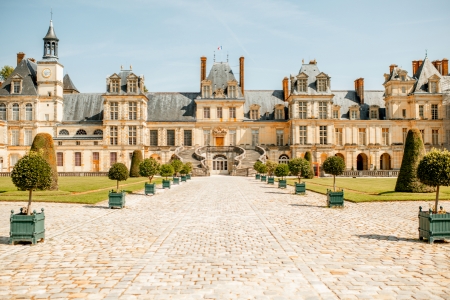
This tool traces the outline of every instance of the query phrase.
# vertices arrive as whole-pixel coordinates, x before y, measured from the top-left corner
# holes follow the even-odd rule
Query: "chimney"
[[[435,66],[437,70],[438,70],[441,75],[443,75],[442,68],[442,61],[436,60],[435,62]]]
[[[360,78],[355,80],[355,89],[356,93],[360,100],[360,103],[361,105],[364,104],[364,78]]]
[[[202,56],[201,59],[201,66],[200,81],[203,82],[201,81],[205,80],[206,76],[206,64],[207,58],[204,56]],[[201,90],[201,85],[200,88]]]
[[[412,61],[412,75],[413,77],[416,73],[418,69],[418,62],[419,61],[416,60]]]
[[[19,65],[19,64],[23,59],[25,57],[25,53],[21,52],[20,52],[18,53],[17,54],[17,65]]]
[[[449,72],[448,67],[448,60],[449,59],[445,58],[443,59],[442,60],[442,75],[444,76],[448,76]]]
[[[397,68],[397,65],[396,64],[392,64],[388,67],[390,67],[390,73],[392,74],[393,71],[396,66]]]
[[[288,99],[289,95],[289,79],[286,77],[285,77],[282,82],[283,89],[284,101],[286,101]]]
[[[34,63],[36,63],[36,59],[32,58],[29,58],[28,60]]]
[[[244,58],[242,55],[239,59],[240,65],[240,84],[242,96],[244,96]]]

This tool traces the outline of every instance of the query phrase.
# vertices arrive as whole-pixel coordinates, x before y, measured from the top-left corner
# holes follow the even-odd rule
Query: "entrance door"
[[[216,146],[224,146],[224,137],[216,137]]]
[[[93,152],[93,172],[99,172],[99,152]]]
[[[228,163],[227,158],[223,155],[216,155],[213,159],[213,167],[212,174],[228,174]]]

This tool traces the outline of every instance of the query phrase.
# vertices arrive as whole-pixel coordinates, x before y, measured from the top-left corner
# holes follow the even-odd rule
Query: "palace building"
[[[131,68],[118,71],[107,77],[104,93],[82,93],[77,89],[58,58],[58,40],[51,22],[44,40],[42,60],[37,61],[18,52],[16,70],[0,85],[0,172],[10,172],[15,164],[29,149],[35,135],[41,132],[50,133],[54,139],[59,172],[107,172],[112,163],[121,162],[130,165],[132,151],[141,150],[145,158],[153,157],[163,163],[175,158],[193,162],[196,167],[196,174],[248,174],[248,170],[257,159],[285,162],[292,158],[304,156],[305,152],[311,151],[315,164],[319,166],[329,156],[337,155],[344,159],[348,170],[395,170],[400,168],[406,134],[413,126],[421,130],[426,149],[448,147],[450,142],[449,110],[447,104],[450,87],[448,59],[432,61],[428,59],[413,61],[411,74],[394,64],[388,67],[380,90],[364,90],[364,78],[354,80],[354,90],[332,90],[328,73],[321,71],[316,60],[301,64],[298,73],[281,79],[281,90],[245,90],[244,56],[239,59],[239,76],[235,76],[228,62],[213,62],[207,75],[207,57],[201,57],[199,86],[193,87],[194,93],[146,92],[144,76],[137,76]]]

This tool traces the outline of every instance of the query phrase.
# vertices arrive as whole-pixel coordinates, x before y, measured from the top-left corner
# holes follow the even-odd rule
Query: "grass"
[[[58,181],[59,187],[59,191],[33,191],[33,202],[48,202],[71,203],[94,204],[108,199],[108,191],[116,188],[116,181],[109,180],[107,177],[59,177]],[[18,191],[12,182],[10,177],[0,177],[0,201],[28,201],[28,191]],[[131,193],[144,189],[144,184],[149,179],[142,177],[130,178],[126,181],[120,182],[119,188]],[[160,184],[162,180],[161,178],[155,178],[152,183]]]
[[[344,189],[344,199],[353,202],[393,201],[428,201],[435,200],[436,195],[435,192],[429,193],[408,193],[396,192],[394,191],[397,178],[348,178],[338,177],[336,180],[336,187],[340,189]],[[333,189],[333,177],[329,178],[318,178],[302,180],[302,181],[306,182],[306,189],[323,194],[326,194],[327,189]],[[441,187],[439,197],[440,200],[450,200],[450,187]],[[297,180],[293,178],[288,178],[288,185],[293,185]]]

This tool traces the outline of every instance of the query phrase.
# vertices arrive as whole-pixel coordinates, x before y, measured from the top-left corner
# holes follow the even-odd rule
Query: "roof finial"
[[[304,64],[304,57],[302,60],[302,64]]]
[[[130,70],[132,70],[132,65],[130,65]]]
[[[427,50],[426,48],[425,58],[427,58]]]
[[[227,50],[227,62],[229,62],[229,54]]]
[[[214,57],[213,62],[215,62],[215,50],[214,53]]]
[[[123,65],[122,64],[120,68],[121,68],[122,71],[123,69]]]
[[[51,22],[52,20],[52,7],[51,9]]]

